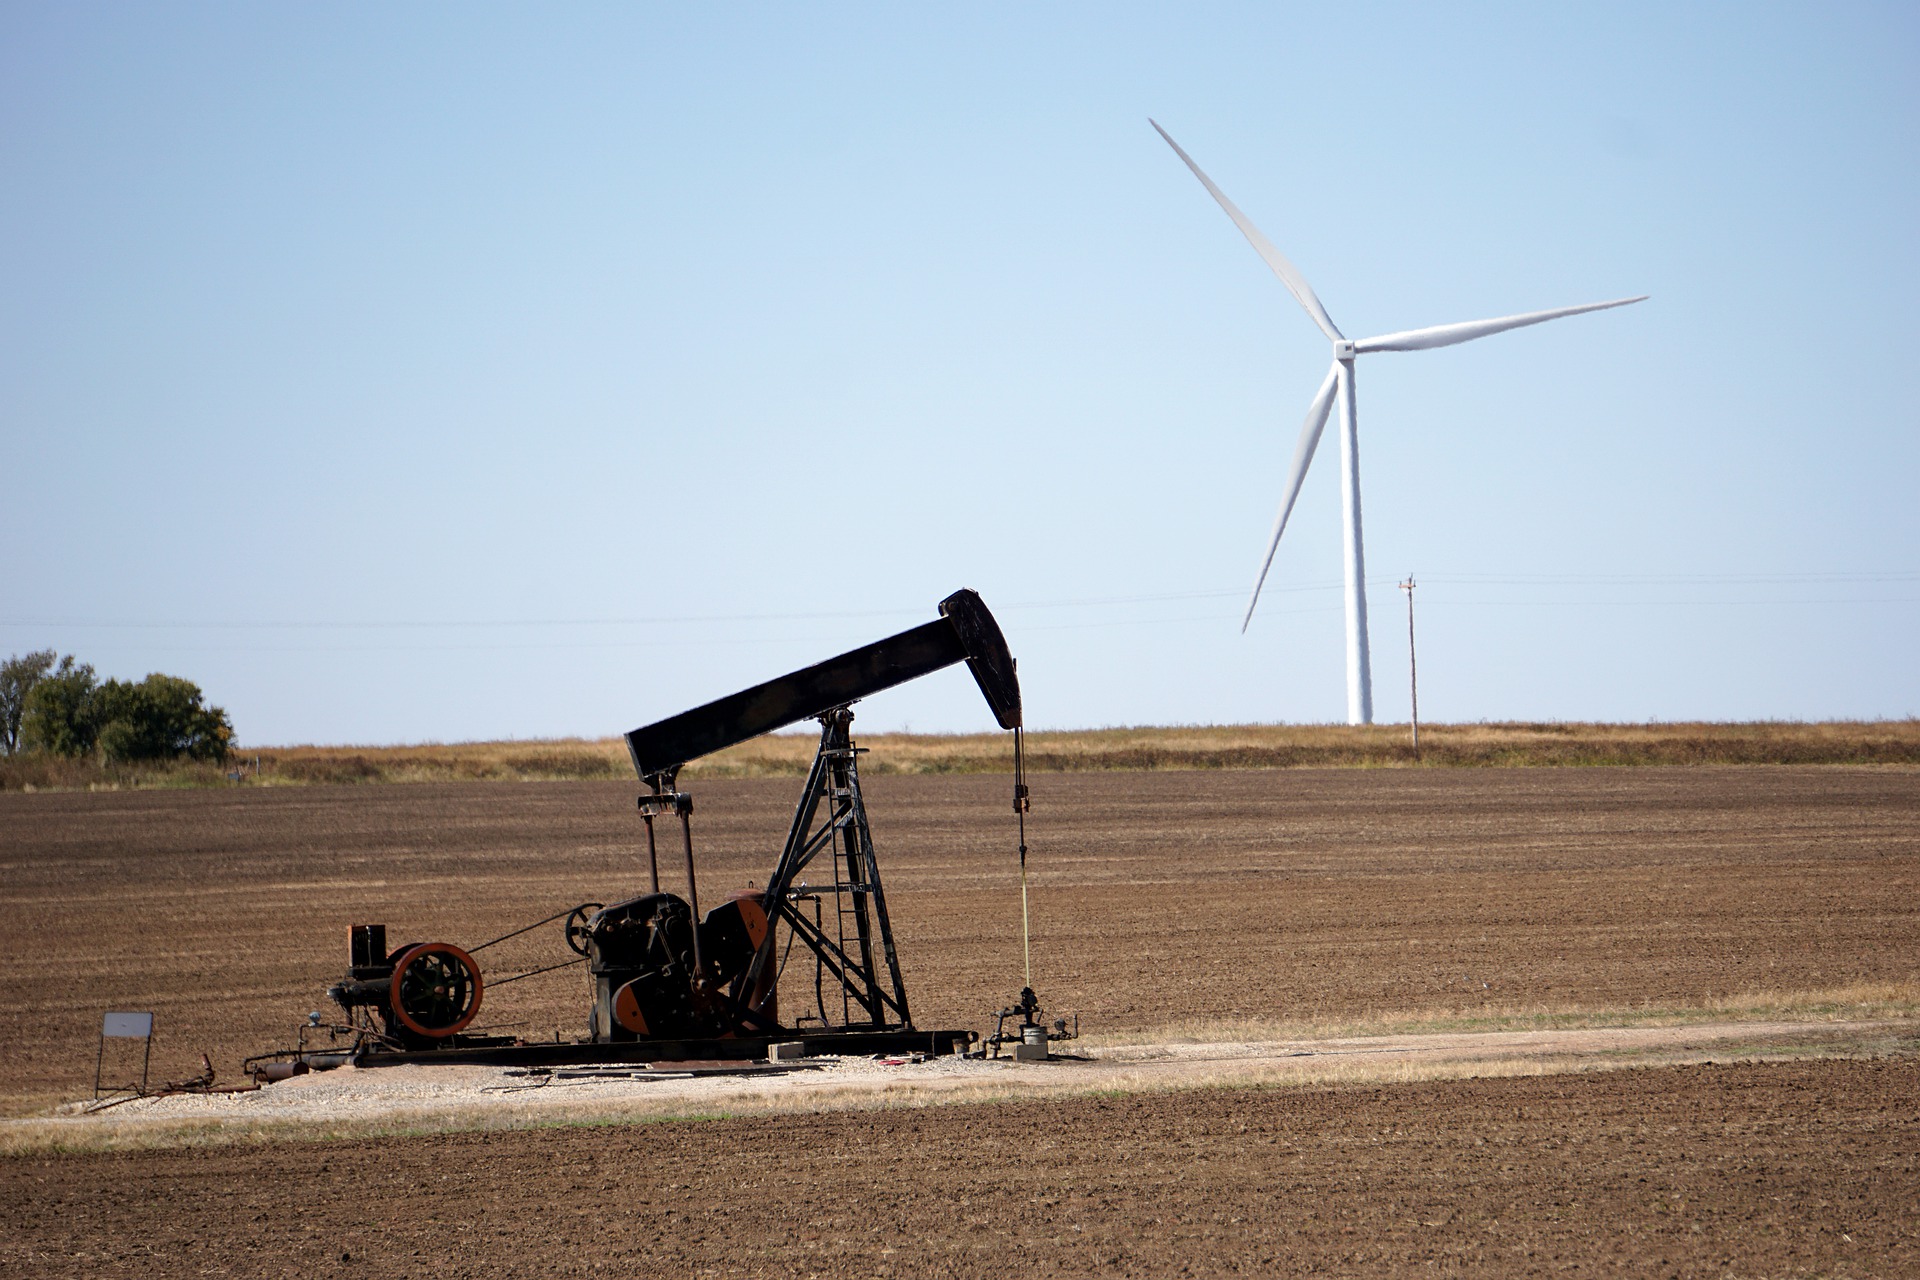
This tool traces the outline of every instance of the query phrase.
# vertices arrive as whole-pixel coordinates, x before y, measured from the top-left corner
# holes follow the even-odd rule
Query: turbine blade
[[[1355,352],[1426,350],[1453,345],[1498,333],[1559,318],[1632,304],[1645,300],[1649,295],[1475,321],[1464,322],[1390,334],[1364,339],[1353,344]]]
[[[1330,412],[1336,388],[1339,367],[1336,363],[1330,370],[1308,411],[1296,448],[1279,512],[1242,625],[1242,633],[1246,631],[1277,548]]]
[[[1215,199],[1266,263],[1330,340],[1344,340],[1344,336],[1334,324],[1317,297],[1298,270],[1227,197],[1157,122],[1150,119],[1150,123]]]

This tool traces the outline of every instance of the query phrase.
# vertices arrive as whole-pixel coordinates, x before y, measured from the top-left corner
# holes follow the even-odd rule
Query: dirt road
[[[350,1067],[304,1074],[262,1089],[111,1098],[70,1107],[55,1116],[0,1120],[0,1155],[317,1139],[552,1125],[643,1122],[697,1115],[738,1116],[998,1102],[1260,1085],[1294,1087],[1582,1072],[1641,1066],[1824,1057],[1884,1058],[1920,1053],[1920,1028],[1911,1018],[1870,1022],[1733,1023],[1515,1031],[1396,1034],[1276,1041],[1151,1042],[1113,1046],[1059,1045],[1050,1060],[865,1055],[687,1070],[672,1064],[584,1064],[559,1069],[469,1065]]]

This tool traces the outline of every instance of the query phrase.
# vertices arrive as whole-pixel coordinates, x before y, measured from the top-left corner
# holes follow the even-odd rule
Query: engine
[[[386,1038],[409,1049],[436,1048],[447,1044],[472,1022],[480,1008],[483,986],[479,967],[469,954],[453,944],[441,942],[410,943],[388,951],[385,925],[351,925],[349,943],[350,965],[347,977],[329,989],[328,995],[344,1009],[371,1008],[381,1019]]]

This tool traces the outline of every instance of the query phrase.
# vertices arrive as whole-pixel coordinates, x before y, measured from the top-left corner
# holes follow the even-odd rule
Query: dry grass
[[[114,765],[35,753],[0,758],[0,791],[27,791],[126,790],[211,787],[230,784],[235,765],[222,766],[199,761]]]
[[[1423,726],[1417,757],[1405,726],[1265,725],[1116,728],[1029,733],[1028,768],[1040,773],[1329,767],[1436,767],[1719,765],[1920,765],[1920,719],[1872,722],[1600,723],[1487,723]],[[124,789],[228,785],[235,772],[244,784],[283,785],[480,781],[618,780],[634,776],[621,738],[407,745],[262,747],[243,751],[226,768],[201,764],[115,767],[29,756],[0,760],[0,790]],[[860,737],[868,774],[1002,773],[1012,770],[1011,737],[996,733],[972,735],[878,734]],[[809,733],[767,735],[694,762],[683,772],[686,779],[804,775],[817,742]]]
[[[1364,1017],[1306,1021],[1243,1019],[1184,1020],[1147,1031],[1088,1035],[1087,1044],[1102,1047],[1152,1043],[1201,1043],[1256,1042],[1396,1035],[1645,1027],[1753,1022],[1896,1022],[1920,1019],[1920,980],[1894,983],[1862,984],[1821,991],[1754,991],[1712,998],[1695,1005],[1588,1006],[1574,1003],[1515,1005],[1492,1002],[1417,1013],[1386,1011]]]

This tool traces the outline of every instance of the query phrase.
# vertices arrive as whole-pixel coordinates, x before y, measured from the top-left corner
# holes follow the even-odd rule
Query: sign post
[[[128,1039],[140,1039],[144,1041],[142,1072],[139,1088],[139,1093],[144,1094],[147,1088],[154,1014],[150,1012],[131,1012],[109,1011],[104,1014],[97,1057],[94,1096],[96,1100],[100,1097],[105,1045],[107,1038]]]

